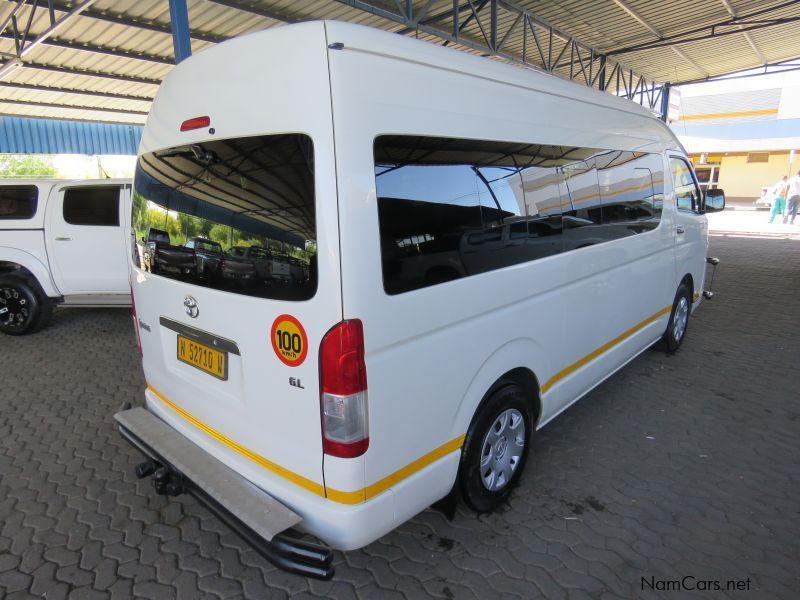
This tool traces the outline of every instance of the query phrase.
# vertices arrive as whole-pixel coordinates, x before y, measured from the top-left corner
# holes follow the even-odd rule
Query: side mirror
[[[713,212],[718,212],[724,210],[725,206],[725,195],[723,189],[708,189],[705,194],[704,201],[704,212],[708,213]]]

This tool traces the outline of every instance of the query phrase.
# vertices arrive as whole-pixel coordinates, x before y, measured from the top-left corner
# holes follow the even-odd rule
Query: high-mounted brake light
[[[181,124],[180,128],[180,132],[193,130],[210,126],[210,116],[201,116],[186,120]]]
[[[321,404],[324,452],[329,455],[344,458],[353,458],[365,453],[369,445],[367,377],[364,356],[364,342],[362,321],[358,320],[347,320],[335,325],[323,338],[320,348],[320,364]]]

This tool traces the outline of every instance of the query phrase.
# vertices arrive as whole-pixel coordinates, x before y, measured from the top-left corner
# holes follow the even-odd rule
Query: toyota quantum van
[[[181,63],[167,76],[154,102],[141,143],[133,191],[132,239],[140,239],[150,226],[170,231],[174,244],[202,236],[243,257],[241,247],[282,248],[301,275],[287,282],[261,277],[244,287],[224,278],[185,278],[131,267],[136,326],[147,384],[143,405],[116,414],[122,434],[148,457],[136,470],[163,494],[193,493],[267,558],[284,568],[315,577],[331,577],[331,550],[363,547],[452,492],[478,513],[491,510],[507,497],[521,475],[534,432],[655,342],[675,352],[686,333],[688,319],[702,298],[707,250],[706,212],[724,207],[724,196],[702,197],[689,161],[672,132],[648,111],[630,102],[549,75],[494,62],[389,33],[338,22],[310,22],[228,40]],[[310,533],[324,544],[297,538],[289,529]]]

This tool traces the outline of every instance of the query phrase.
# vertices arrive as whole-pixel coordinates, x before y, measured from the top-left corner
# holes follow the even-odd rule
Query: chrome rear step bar
[[[172,496],[187,492],[193,496],[272,564],[284,570],[304,576],[327,580],[332,578],[335,570],[332,566],[333,553],[329,548],[291,537],[284,532],[302,520],[300,516],[209,454],[141,406],[121,411],[115,415],[121,435],[146,456],[147,460],[136,466],[136,477],[141,478],[152,476],[156,493]]]

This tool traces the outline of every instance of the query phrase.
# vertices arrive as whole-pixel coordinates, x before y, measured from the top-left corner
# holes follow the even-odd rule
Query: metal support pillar
[[[191,56],[191,43],[186,0],[169,0],[170,18],[175,59],[176,64]]]
[[[669,102],[671,84],[667,82],[663,84],[661,92],[661,106],[660,117],[662,121],[667,122],[668,113],[669,109]]]

